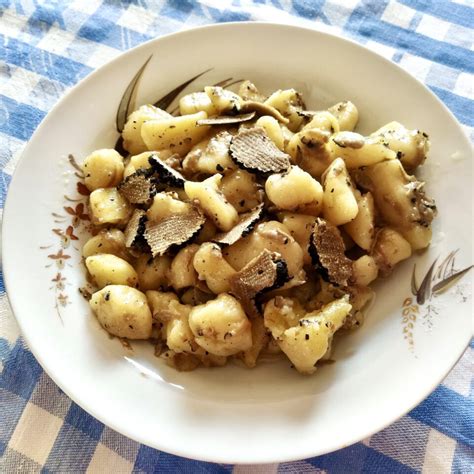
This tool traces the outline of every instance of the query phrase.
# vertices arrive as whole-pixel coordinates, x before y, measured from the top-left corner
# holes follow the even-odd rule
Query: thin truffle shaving
[[[317,218],[310,238],[309,251],[314,265],[324,279],[339,286],[346,286],[352,275],[352,261],[345,256],[345,248],[343,240],[337,227],[333,225],[321,218]]]
[[[268,136],[263,128],[257,127],[247,129],[242,129],[237,135],[233,137],[230,147],[230,154],[233,160],[241,167],[249,171],[260,173],[277,173],[282,172],[288,169],[290,165],[290,156],[280,150]]]
[[[149,162],[152,168],[153,172],[157,175],[155,178],[157,183],[172,186],[178,188],[184,188],[186,180],[179,172],[170,166],[166,163],[162,161],[155,155],[151,155],[149,158]],[[180,155],[174,155],[167,159],[171,160],[175,157]]]
[[[280,254],[265,249],[257,257],[252,260],[241,270],[231,277],[230,282],[231,291],[237,297],[248,314],[254,316],[258,315],[257,299],[261,295],[266,292],[280,287],[289,280],[288,269],[285,261],[282,259]]]
[[[127,225],[124,233],[125,235],[125,245],[128,249],[132,247],[141,248],[146,247],[147,243],[144,237],[145,228],[147,219],[145,211],[140,209],[135,209],[130,220]]]
[[[189,213],[172,215],[158,222],[146,222],[145,238],[151,250],[153,256],[162,255],[173,246],[180,246],[191,240],[201,229],[205,221],[205,217],[197,208],[193,208]]]
[[[118,189],[123,196],[132,204],[143,204],[153,197],[156,192],[156,182],[149,169],[140,169],[127,177],[118,185]]]
[[[212,240],[214,242],[222,246],[227,246],[233,244],[250,233],[258,222],[262,219],[264,212],[263,203],[247,213],[241,215],[240,221],[230,231],[217,234]]]

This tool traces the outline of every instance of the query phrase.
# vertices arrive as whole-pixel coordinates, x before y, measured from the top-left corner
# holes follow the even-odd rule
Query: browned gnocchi
[[[285,357],[298,372],[311,375],[321,362],[332,358],[334,342],[339,335],[363,324],[363,311],[374,295],[371,283],[390,274],[397,264],[429,245],[436,206],[425,194],[424,185],[411,173],[426,160],[429,149],[429,135],[418,130],[410,130],[397,122],[390,122],[369,135],[358,133],[359,109],[350,101],[342,101],[326,109],[307,110],[301,94],[293,88],[264,93],[247,79],[233,90],[215,85],[183,95],[173,115],[152,105],[143,105],[129,115],[122,134],[123,150],[102,149],[91,152],[83,161],[84,183],[90,192],[89,207],[93,236],[83,245],[82,252],[89,283],[95,287],[89,303],[101,326],[113,336],[128,339],[146,339],[155,345],[155,354],[179,371],[226,365],[230,361],[252,369],[263,360]]]

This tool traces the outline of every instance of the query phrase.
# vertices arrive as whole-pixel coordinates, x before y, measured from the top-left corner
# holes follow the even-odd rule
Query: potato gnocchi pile
[[[90,281],[97,289],[89,301],[102,327],[117,338],[148,339],[155,345],[157,354],[178,370],[192,370],[199,366],[224,366],[229,359],[239,359],[249,368],[267,354],[284,353],[296,370],[307,375],[315,372],[318,361],[330,359],[334,334],[358,327],[363,321],[363,309],[375,295],[369,286],[378,276],[387,276],[396,264],[429,245],[436,207],[412,173],[425,159],[430,145],[427,134],[409,129],[393,121],[366,137],[353,131],[358,123],[358,108],[348,100],[321,111],[306,110],[301,96],[295,89],[279,90],[266,97],[249,81],[244,81],[236,94],[220,87],[208,87],[180,98],[178,117],[146,104],[129,116],[123,132],[123,147],[130,154],[126,158],[113,149],[96,150],[84,160],[85,185],[91,191],[89,200],[90,214],[96,233],[82,248]]]

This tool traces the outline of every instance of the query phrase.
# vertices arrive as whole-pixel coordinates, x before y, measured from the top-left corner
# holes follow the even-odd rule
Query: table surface
[[[254,20],[275,21],[312,26],[354,39],[397,63],[427,85],[454,113],[472,140],[474,135],[473,84],[474,57],[473,48],[474,1],[455,2],[419,0],[380,1],[374,0],[222,0],[74,0],[0,0],[0,214],[15,165],[28,139],[53,105],[74,84],[95,69],[124,51],[152,38],[193,26],[217,22]],[[139,444],[111,430],[82,410],[63,393],[42,370],[22,339],[8,304],[0,275],[0,472],[95,472],[99,473],[162,472],[310,473],[315,472],[474,472],[473,344],[439,387],[408,415],[381,432],[362,442],[328,455],[279,465],[237,466],[199,462],[173,456]]]

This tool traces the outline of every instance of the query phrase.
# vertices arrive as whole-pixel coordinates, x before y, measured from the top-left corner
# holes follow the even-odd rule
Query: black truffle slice
[[[205,220],[205,216],[196,208],[191,208],[193,209],[184,214],[176,214],[166,218],[158,222],[146,222],[145,238],[151,250],[153,256],[162,255],[173,246],[180,246],[185,244],[193,238],[200,230],[204,224]]]
[[[198,126],[207,125],[226,125],[237,124],[249,121],[255,117],[256,113],[255,111],[248,113],[239,115],[231,116],[224,116],[212,117],[204,119],[198,120],[197,123]]]
[[[156,173],[156,179],[159,184],[165,184],[174,187],[179,188],[183,188],[186,180],[179,172],[170,166],[166,163],[162,161],[155,155],[151,155],[148,160],[154,173]]]
[[[145,211],[139,209],[135,209],[130,220],[129,221],[124,232],[125,236],[125,244],[127,248],[131,248],[144,249],[148,246],[144,236],[146,225],[147,218]]]
[[[257,127],[247,129],[242,129],[237,135],[233,137],[230,147],[230,154],[233,160],[242,168],[250,172],[263,173],[277,173],[282,172],[288,169],[290,165],[290,156],[279,149],[267,135],[263,128]]]
[[[346,286],[352,275],[352,261],[345,256],[345,246],[341,235],[337,227],[321,218],[317,218],[310,237],[309,250],[313,263],[316,269],[325,280],[340,286]]]
[[[247,213],[241,215],[240,220],[230,231],[219,233],[211,240],[221,246],[227,246],[233,244],[250,233],[253,229],[258,221],[260,221],[264,213],[263,203]]]
[[[143,204],[153,197],[156,192],[156,185],[154,177],[149,169],[139,169],[132,174],[128,176],[118,185],[118,189],[123,196],[131,203],[136,204]]]
[[[265,249],[238,272],[231,277],[230,282],[231,291],[240,301],[246,312],[250,316],[257,316],[259,312],[258,307],[258,298],[265,293],[282,286],[290,279],[286,262],[282,259],[280,254]]]

